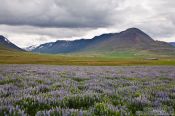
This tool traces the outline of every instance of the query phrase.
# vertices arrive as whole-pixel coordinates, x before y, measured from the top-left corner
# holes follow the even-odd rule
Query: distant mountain
[[[16,44],[11,43],[8,39],[1,35],[0,36],[0,50],[3,49],[14,50],[23,51],[25,50],[23,50],[15,45]]]
[[[95,45],[101,42],[106,40],[108,38],[112,36],[112,34],[102,34],[104,35],[94,37],[93,39],[83,39],[71,41],[67,41],[59,40],[55,42],[51,42],[49,43],[43,44],[39,46],[33,50],[32,50],[33,52],[44,53],[49,53],[53,54],[62,53],[70,53],[77,52],[85,50],[85,48],[87,48],[91,45]]]
[[[54,54],[61,53],[65,53],[84,52],[92,52],[90,51],[101,52],[106,51],[108,52],[122,50],[130,50],[128,49],[142,50],[159,51],[174,50],[174,48],[169,44],[165,42],[155,41],[148,35],[142,31],[136,28],[131,28],[129,29],[128,29],[119,33],[115,33],[103,34],[99,36],[95,36],[94,38],[90,39],[84,39],[72,41],[59,41],[43,44],[34,49],[33,52],[46,53],[50,53]]]
[[[171,42],[169,43],[173,46],[175,46],[175,42]]]
[[[34,45],[24,48],[24,50],[29,51],[31,51],[38,47],[38,45]]]

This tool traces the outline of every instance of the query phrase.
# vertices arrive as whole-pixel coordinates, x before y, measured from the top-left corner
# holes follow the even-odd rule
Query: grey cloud
[[[4,25],[0,25],[0,29],[1,31],[5,30],[6,33],[15,33],[21,35],[19,34],[32,35],[45,36],[49,36],[50,38],[57,39],[67,38],[78,37],[84,36],[87,32],[91,30],[91,28],[83,28],[85,29],[77,28],[72,28],[74,29],[70,28],[45,28],[47,27],[43,28],[30,26],[12,26]]]
[[[46,27],[67,27],[71,28],[78,27],[101,27],[108,26],[112,24],[111,20],[114,12],[114,9],[118,6],[121,1],[122,0],[85,0],[87,1],[81,0],[32,0],[28,1],[24,0],[0,0],[1,4],[0,5],[0,23],[2,24],[15,25],[28,25]]]

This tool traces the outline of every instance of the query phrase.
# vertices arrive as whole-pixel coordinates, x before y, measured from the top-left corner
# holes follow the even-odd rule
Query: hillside
[[[102,52],[112,52],[133,50],[140,51],[144,50],[152,52],[158,52],[160,53],[169,51],[174,53],[174,48],[169,44],[165,42],[155,41],[148,35],[142,31],[136,28],[132,28],[128,29],[119,33],[113,33],[105,34],[98,36],[93,37],[95,38],[89,39],[84,39],[72,41],[59,41],[43,44],[34,49],[33,52],[42,53],[49,53],[53,54],[62,53],[68,53],[87,52],[97,52],[95,53]]]

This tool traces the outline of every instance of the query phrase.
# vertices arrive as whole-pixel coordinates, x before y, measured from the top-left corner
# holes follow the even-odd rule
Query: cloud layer
[[[175,0],[111,0],[49,0],[10,0],[0,0],[0,33],[4,34],[10,38],[10,40],[23,47],[28,46],[32,43],[34,44],[38,44],[50,41],[54,41],[58,39],[74,39],[82,37],[89,37],[106,32],[113,32],[122,30],[128,28],[132,27],[136,27],[141,29],[149,34],[154,38],[159,40],[170,41],[175,41],[175,15],[174,17],[175,9]]]
[[[114,2],[117,0],[85,0],[87,1],[79,0],[32,0],[28,1],[24,0],[1,0],[3,4],[0,5],[0,22],[1,24],[18,25],[28,25],[44,27],[67,27],[71,28],[84,27],[100,27],[107,26],[111,24],[111,19],[115,9],[119,4],[117,4],[121,2]]]

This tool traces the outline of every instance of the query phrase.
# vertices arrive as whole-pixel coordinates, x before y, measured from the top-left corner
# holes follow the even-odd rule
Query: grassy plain
[[[36,54],[28,52],[20,52],[8,50],[3,49],[5,50],[0,50],[0,64],[39,64],[58,65],[81,65],[104,66],[114,66],[127,65],[125,66],[132,65],[175,65],[175,55],[156,55],[146,51],[135,52],[133,51],[123,51],[103,53],[85,53],[65,54],[52,55],[48,54]],[[159,60],[149,60],[149,58],[156,58]]]

